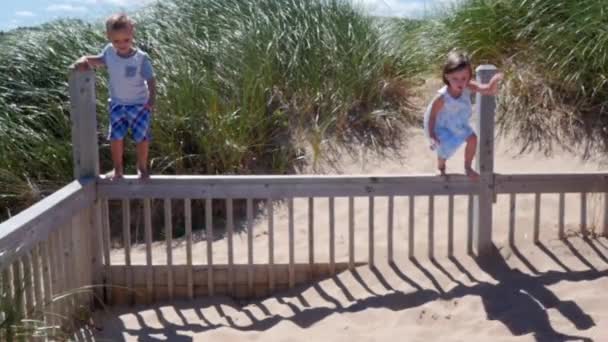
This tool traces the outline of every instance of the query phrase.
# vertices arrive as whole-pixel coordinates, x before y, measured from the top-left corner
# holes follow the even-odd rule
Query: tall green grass
[[[347,1],[339,0],[179,0],[158,3],[135,14],[138,44],[151,55],[157,75],[159,90],[150,155],[153,173],[217,174],[222,173],[290,173],[304,157],[300,136],[310,146],[317,160],[328,139],[346,142],[358,141],[382,148],[397,142],[400,123],[410,115],[405,96],[409,80],[423,64],[413,45],[401,40],[397,49],[384,23],[366,15]],[[70,20],[55,22],[32,29],[9,32],[0,41],[0,150],[3,161],[0,165],[0,217],[7,217],[7,209],[14,213],[71,179],[71,149],[66,77],[67,67],[80,55],[99,52],[105,44],[103,25]],[[107,130],[105,71],[99,74],[98,105],[102,170],[109,170],[111,166],[107,142],[102,138]],[[134,149],[127,146],[126,163],[129,172],[133,171]]]

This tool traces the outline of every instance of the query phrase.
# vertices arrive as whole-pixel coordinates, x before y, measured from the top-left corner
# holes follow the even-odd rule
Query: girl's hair
[[[471,63],[469,57],[465,53],[457,51],[451,51],[448,55],[445,63],[443,67],[443,71],[442,78],[444,83],[449,86],[449,83],[446,77],[447,74],[465,69],[468,70],[471,77],[473,76]]]
[[[116,31],[126,29],[130,29],[134,26],[134,22],[124,13],[118,13],[110,16],[106,21],[106,32],[110,33]]]

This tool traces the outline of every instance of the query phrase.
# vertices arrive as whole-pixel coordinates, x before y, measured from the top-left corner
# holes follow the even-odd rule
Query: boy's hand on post
[[[84,57],[79,58],[73,65],[76,70],[81,71],[86,71],[90,69],[90,65],[88,60],[87,57],[83,56]]]

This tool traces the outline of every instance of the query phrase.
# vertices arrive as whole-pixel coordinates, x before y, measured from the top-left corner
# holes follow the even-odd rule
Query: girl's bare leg
[[[437,163],[438,161],[437,167],[439,171],[441,176],[446,176],[446,160],[439,157],[438,156]]]
[[[464,164],[465,173],[471,180],[475,181],[479,179],[479,174],[472,167],[472,162],[474,158],[476,153],[477,143],[477,137],[475,134],[471,134],[467,139],[466,143],[465,152],[465,166]]]

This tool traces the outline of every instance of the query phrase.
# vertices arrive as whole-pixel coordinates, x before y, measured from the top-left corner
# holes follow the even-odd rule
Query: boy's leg
[[[476,153],[477,143],[477,138],[476,134],[472,134],[466,139],[465,156],[465,164],[464,166],[465,170],[465,174],[471,178],[471,180],[476,180],[479,178],[479,174],[472,168],[472,162],[474,158]]]
[[[148,140],[144,140],[136,145],[137,159],[137,167],[139,174],[140,178],[145,179],[149,178],[148,167],[148,158],[149,144]]]
[[[112,140],[110,144],[111,146],[111,155],[114,167],[114,174],[112,178],[114,180],[122,178],[123,174],[123,156],[124,140]]]

